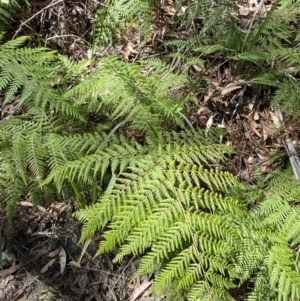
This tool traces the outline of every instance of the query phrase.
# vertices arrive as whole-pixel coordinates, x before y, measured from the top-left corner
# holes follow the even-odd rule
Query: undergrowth
[[[180,6],[186,3],[176,2],[171,28],[178,31],[179,38],[168,38],[169,56],[163,60],[154,58],[133,63],[127,63],[114,56],[76,62],[49,49],[26,47],[28,37],[20,37],[0,45],[0,89],[2,104],[0,128],[0,188],[2,199],[6,202],[8,215],[13,218],[19,201],[26,198],[35,204],[52,199],[75,200],[79,209],[74,215],[84,223],[81,241],[89,239],[98,231],[104,231],[97,255],[114,250],[118,250],[114,262],[121,261],[127,255],[141,256],[141,262],[135,278],[147,273],[155,273],[154,291],[167,294],[168,300],[238,300],[240,291],[245,300],[300,300],[299,249],[299,185],[288,169],[278,169],[278,174],[263,187],[241,183],[235,176],[224,170],[222,162],[233,150],[220,142],[221,132],[214,129],[203,131],[195,128],[185,115],[185,106],[190,100],[191,92],[196,93],[205,72],[199,78],[189,77],[189,67],[196,64],[207,70],[216,61],[225,60],[232,69],[232,79],[230,84],[250,87],[261,92],[262,98],[266,90],[273,95],[271,105],[280,104],[285,113],[293,112],[293,117],[298,119],[299,69],[299,4],[291,1],[277,1],[265,16],[255,19],[253,29],[244,30],[236,19],[237,6],[228,1],[191,1],[183,14]],[[114,0],[99,10],[95,27],[94,48],[121,40],[125,22],[132,22],[139,27],[146,41],[156,11],[160,9],[157,3],[145,1],[122,1]],[[10,19],[11,7],[0,5],[0,18]],[[189,39],[180,38],[181,28],[190,31]],[[0,30],[3,35],[8,29],[3,25]]]

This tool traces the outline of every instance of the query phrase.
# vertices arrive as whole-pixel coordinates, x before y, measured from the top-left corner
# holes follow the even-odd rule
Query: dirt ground
[[[114,254],[110,254],[93,258],[98,246],[97,238],[87,245],[78,244],[80,236],[81,226],[72,216],[73,209],[71,205],[61,204],[53,204],[46,209],[40,205],[36,211],[32,209],[30,203],[23,202],[22,207],[17,217],[11,223],[4,214],[4,208],[0,208],[2,229],[1,242],[3,269],[0,273],[0,301],[7,301],[95,301],[133,301],[137,300],[144,301],[161,301],[165,298],[150,295],[148,291],[151,287],[153,275],[131,282],[131,278],[135,273],[138,266],[138,259],[132,258],[126,258],[122,264],[112,264]]]

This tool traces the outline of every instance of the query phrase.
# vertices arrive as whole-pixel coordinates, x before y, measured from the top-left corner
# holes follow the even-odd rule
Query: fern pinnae
[[[3,191],[7,197],[6,200],[6,204],[7,204],[6,208],[8,217],[12,219],[16,213],[17,211],[17,205],[20,200],[20,198],[26,189],[26,187],[24,181],[19,177],[15,175],[14,176],[7,180],[5,187]]]
[[[13,148],[15,165],[17,172],[23,180],[26,185],[27,183],[28,178],[26,169],[27,167],[26,154],[27,156],[27,148],[28,150],[27,143],[25,133],[17,133],[12,136],[12,144]]]
[[[140,157],[135,161],[129,164],[125,172],[120,173],[110,194],[103,196],[97,204],[81,212],[77,216],[85,221],[82,239],[88,238],[94,231],[105,226],[107,221],[110,220],[109,227],[105,234],[97,254],[101,254],[119,245],[123,245],[115,260],[120,260],[125,256],[131,253],[137,255],[151,248],[150,253],[145,255],[146,260],[141,263],[141,271],[146,272],[147,267],[153,270],[158,262],[167,258],[171,259],[179,253],[183,252],[188,245],[192,245],[198,250],[186,263],[185,269],[189,269],[189,264],[195,264],[194,258],[201,258],[201,252],[207,253],[211,252],[220,257],[229,256],[233,249],[232,244],[237,233],[235,227],[231,222],[224,228],[226,220],[221,217],[240,210],[237,202],[230,198],[226,198],[221,194],[230,187],[239,187],[238,181],[232,176],[223,172],[216,172],[211,169],[205,169],[201,164],[209,165],[209,161],[221,159],[229,149],[216,147],[208,156],[209,149],[213,149],[211,145],[198,145],[198,141],[194,137],[188,138],[188,132],[179,134],[191,143],[191,147],[181,146],[179,142],[175,147],[172,146],[173,140],[170,136],[166,142],[158,144],[156,148],[148,150],[148,154]],[[102,222],[93,222],[96,216],[100,217]],[[219,194],[208,190],[210,188],[219,190]],[[174,280],[179,281],[180,275],[176,274]],[[216,265],[216,273],[223,273]],[[174,133],[175,142],[179,137]],[[195,210],[200,210],[198,215]],[[214,218],[213,214],[218,214]],[[211,223],[206,222],[211,219]],[[235,273],[232,269],[231,274]]]
[[[169,287],[172,282],[177,278],[181,278],[184,274],[185,269],[190,265],[191,261],[199,256],[198,251],[195,245],[191,245],[187,248],[186,248],[168,263],[164,269],[157,277],[156,283],[154,284],[154,288],[159,290],[165,288]]]
[[[295,247],[300,242],[299,223],[300,225],[299,216],[299,207],[297,207],[296,210],[294,210],[292,215],[290,219],[288,219],[288,221],[285,226],[284,232],[287,232],[286,237],[292,247]]]
[[[267,259],[268,267],[271,273],[270,276],[270,286],[275,289],[278,284],[278,290],[279,294],[278,299],[281,300],[287,300],[291,299],[296,300],[300,295],[300,277],[299,275],[292,266],[291,258],[293,257],[292,251],[289,247],[285,245],[279,246],[273,246]]]
[[[128,243],[121,248],[120,253],[116,256],[115,261],[120,261],[124,256],[133,252],[133,254],[140,254],[146,251],[150,246],[152,250],[142,261],[139,267],[138,276],[149,271],[153,271],[155,264],[167,257],[169,253],[176,250],[183,241],[188,239],[189,232],[187,230],[184,222],[176,222],[176,224],[172,224],[172,217],[166,218],[168,217],[167,212],[174,203],[167,200],[165,204],[156,208],[152,214],[147,219],[144,223],[140,224],[133,233],[128,236]],[[164,233],[162,237],[159,239],[160,233]]]
[[[110,196],[103,196],[101,200],[101,207],[99,203],[88,206],[73,214],[79,219],[84,222],[81,238],[80,240],[81,242],[90,238],[94,235],[96,231],[103,229],[116,211],[116,204],[115,200],[112,200]]]
[[[28,163],[37,180],[37,182],[41,184],[44,178],[45,165],[44,156],[44,151],[42,137],[41,139],[40,133],[33,132],[30,136],[29,138],[28,151]]]

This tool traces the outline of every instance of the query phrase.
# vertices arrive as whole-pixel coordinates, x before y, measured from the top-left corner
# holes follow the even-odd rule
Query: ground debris
[[[87,245],[80,246],[78,243],[81,231],[81,225],[72,218],[72,206],[62,206],[58,203],[54,203],[47,208],[40,205],[35,212],[29,202],[23,202],[24,211],[18,214],[23,216],[16,216],[12,225],[14,230],[9,232],[10,236],[9,241],[6,237],[5,225],[2,225],[5,244],[3,245],[2,256],[10,255],[11,260],[6,261],[5,270],[0,271],[0,287],[1,301],[23,301],[27,300],[34,301],[120,301],[127,300],[154,301],[160,301],[164,298],[153,297],[146,292],[152,283],[149,279],[148,286],[138,296],[134,294],[134,290],[146,283],[142,280],[137,282],[132,286],[130,280],[139,261],[133,258],[127,258],[120,264],[112,264],[113,254],[107,254],[96,258],[92,257],[98,247],[98,241],[94,240]],[[53,208],[57,209],[54,215]]]

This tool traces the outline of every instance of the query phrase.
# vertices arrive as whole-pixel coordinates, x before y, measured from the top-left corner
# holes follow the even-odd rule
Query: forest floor
[[[0,208],[0,217],[4,226],[2,236],[2,251],[3,269],[0,273],[0,300],[14,301],[18,300],[23,301],[27,300],[34,301],[93,301],[123,300],[160,301],[164,298],[152,297],[147,289],[152,285],[151,275],[142,279],[130,281],[138,266],[139,260],[133,257],[127,258],[120,264],[112,264],[113,254],[92,258],[97,250],[100,237],[93,240],[87,245],[81,247],[78,243],[81,231],[81,224],[71,217],[74,210],[71,204],[59,203],[54,203],[46,207],[38,206],[38,210],[32,210],[32,204],[25,201],[20,204],[22,208],[12,223],[8,220],[5,214],[5,208]]]
[[[32,205],[26,199],[20,204],[21,211],[12,222],[7,219],[3,202],[1,203],[0,218],[3,229],[2,238],[0,242],[4,268],[0,273],[0,300],[25,301],[67,300],[78,301],[121,301],[125,300],[156,301],[164,300],[164,296],[154,297],[149,293],[154,275],[150,276],[130,282],[138,267],[139,259],[131,257],[118,264],[112,264],[113,254],[92,258],[98,248],[100,237],[94,239],[87,245],[78,244],[82,225],[71,215],[76,209],[72,204],[56,203],[38,206],[37,210],[33,210]],[[231,145],[234,149],[234,153],[226,163],[226,168],[244,181],[251,181],[261,172],[272,172],[273,166],[269,159],[275,149],[285,156],[286,152],[285,138],[288,134],[296,145],[299,141],[300,123],[288,116],[284,117],[284,128],[275,128],[279,121],[279,115],[268,106],[271,95],[266,95],[264,99],[258,99],[258,91],[243,91],[235,86],[224,89],[225,84],[231,76],[231,67],[219,60],[212,69],[205,71],[208,89],[201,101],[195,95],[195,101],[187,104],[188,118],[192,124],[199,128],[222,127],[229,133],[221,142]],[[23,35],[32,35],[32,28],[36,29],[42,41],[48,41],[46,46],[79,60],[89,58],[95,14],[100,5],[95,1],[87,0],[85,4],[74,1],[65,1],[63,8],[60,1],[33,2],[32,8],[20,16],[20,25],[10,32],[11,37]],[[141,56],[145,57],[156,54],[156,50],[149,43],[144,47],[140,41],[140,37],[133,26],[127,23],[122,44],[99,50],[99,55],[116,54],[126,61],[131,62],[137,61]],[[245,2],[245,8],[250,7],[253,14],[259,2],[250,0]],[[152,39],[158,34],[164,24],[158,22],[153,28]],[[203,70],[195,64],[191,71],[193,77],[199,76]],[[14,104],[2,108],[1,117],[4,118]],[[32,46],[37,46],[37,39],[32,39]],[[266,1],[270,6],[273,1]],[[165,11],[172,8],[166,6]],[[160,51],[164,48],[162,42]]]

